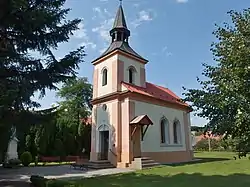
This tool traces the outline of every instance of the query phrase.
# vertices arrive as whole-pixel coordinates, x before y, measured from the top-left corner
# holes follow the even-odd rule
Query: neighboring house
[[[224,136],[222,135],[213,134],[212,131],[208,131],[208,132],[205,133],[207,134],[202,134],[198,136],[195,136],[195,144],[193,145],[196,145],[196,143],[204,139],[208,139],[208,138],[217,140],[221,140]]]
[[[93,97],[91,148],[90,161],[107,160],[117,167],[128,167],[134,158],[149,157],[154,160],[162,163],[181,162],[189,161],[193,159],[193,153],[191,141],[191,136],[190,115],[191,109],[189,105],[181,101],[181,99],[170,90],[161,86],[146,82],[146,75],[145,67],[148,61],[133,50],[128,43],[130,34],[130,30],[127,27],[122,6],[120,5],[114,22],[113,27],[110,31],[111,43],[107,50],[98,58],[91,63],[94,65],[93,88]]]

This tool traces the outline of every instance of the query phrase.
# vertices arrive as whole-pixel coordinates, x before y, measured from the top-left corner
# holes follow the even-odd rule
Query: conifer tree
[[[44,119],[47,113],[52,114],[49,112],[33,112],[29,110],[40,105],[31,99],[35,92],[39,92],[41,97],[45,97],[46,89],[57,89],[56,84],[67,81],[69,79],[76,76],[78,64],[83,61],[84,51],[82,47],[70,52],[61,59],[56,58],[53,51],[58,49],[58,45],[69,41],[70,36],[77,29],[81,19],[68,20],[66,17],[70,10],[63,7],[65,0],[2,0],[0,3],[0,138],[0,142],[9,142],[1,139],[10,131],[12,126],[20,127]],[[1,144],[0,149],[0,154],[6,150],[6,145]]]

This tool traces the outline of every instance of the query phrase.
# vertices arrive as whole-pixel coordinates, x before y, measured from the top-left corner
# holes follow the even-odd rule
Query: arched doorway
[[[104,124],[105,125],[100,125],[98,129],[99,133],[99,143],[100,151],[100,155],[99,159],[102,160],[108,160],[109,144],[109,126]]]

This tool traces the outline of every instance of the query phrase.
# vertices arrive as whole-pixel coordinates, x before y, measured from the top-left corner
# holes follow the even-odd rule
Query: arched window
[[[128,76],[129,80],[129,83],[134,84],[135,84],[135,76],[136,70],[132,65],[131,68],[130,66],[128,70],[129,78]]]
[[[174,144],[181,144],[181,129],[180,122],[177,120],[175,120],[173,124],[173,138]]]
[[[106,67],[104,70],[103,68],[102,75],[102,86],[108,85],[107,84],[107,72],[108,74]]]
[[[169,144],[169,126],[168,121],[165,117],[161,119],[160,124],[161,142],[163,144]]]

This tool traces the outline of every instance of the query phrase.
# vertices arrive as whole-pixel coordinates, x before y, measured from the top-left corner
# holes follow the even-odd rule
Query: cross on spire
[[[120,1],[120,5],[122,5],[122,0],[118,0]]]

